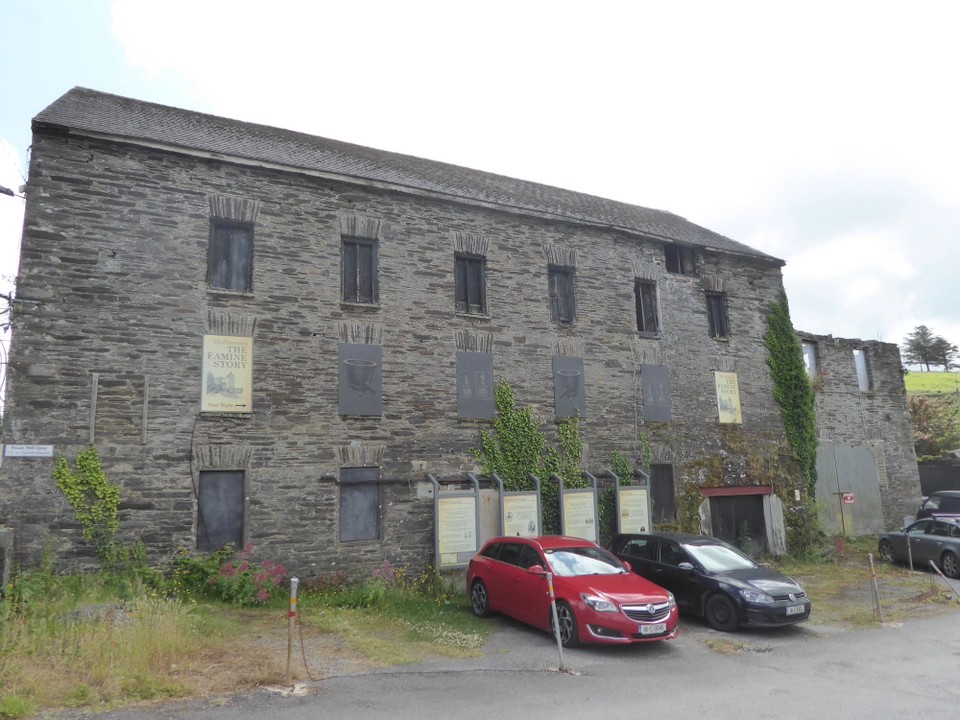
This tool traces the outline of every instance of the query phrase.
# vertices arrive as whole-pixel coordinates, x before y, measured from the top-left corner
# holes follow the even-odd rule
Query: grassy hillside
[[[927,372],[911,371],[904,377],[907,394],[924,394],[960,392],[960,372],[941,372],[933,371]]]

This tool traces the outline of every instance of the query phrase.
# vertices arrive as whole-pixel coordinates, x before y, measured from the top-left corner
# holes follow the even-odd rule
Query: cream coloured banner
[[[742,418],[739,393],[737,373],[715,371],[715,381],[719,422],[729,424],[742,424]]]
[[[203,343],[201,412],[252,412],[252,361],[253,337],[204,335]]]

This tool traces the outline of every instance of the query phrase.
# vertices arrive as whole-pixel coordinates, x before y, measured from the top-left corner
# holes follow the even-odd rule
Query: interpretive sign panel
[[[475,494],[446,496],[441,495],[437,500],[437,516],[436,521],[438,569],[457,567],[466,564],[477,550],[477,502]]]
[[[505,495],[503,499],[503,534],[509,536],[532,537],[540,534],[539,524],[538,501],[537,492],[517,493]]]
[[[563,534],[597,542],[597,531],[595,493],[591,490],[563,490]]]
[[[649,488],[645,487],[617,487],[619,512],[618,521],[618,533],[645,533],[651,530],[650,515]]]

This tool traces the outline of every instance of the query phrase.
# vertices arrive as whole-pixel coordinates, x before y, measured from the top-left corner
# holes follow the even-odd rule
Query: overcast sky
[[[960,344],[960,89],[960,2],[757,2],[539,1],[423,2],[185,0],[0,0],[0,185],[16,189],[25,181],[31,118],[69,89],[79,86],[490,171],[671,212],[787,261],[783,272],[794,325],[800,331],[898,343],[917,325],[925,324],[954,344]],[[23,200],[0,195],[0,274],[7,293],[15,271]]]

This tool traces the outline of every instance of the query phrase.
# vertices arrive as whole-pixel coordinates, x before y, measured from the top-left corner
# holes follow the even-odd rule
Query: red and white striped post
[[[288,620],[288,636],[287,659],[286,684],[292,686],[292,672],[291,668],[294,628],[297,612],[297,592],[299,580],[294,576],[290,581],[290,598]]]

